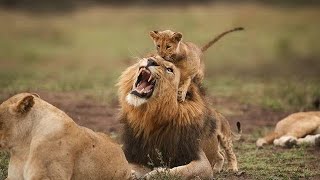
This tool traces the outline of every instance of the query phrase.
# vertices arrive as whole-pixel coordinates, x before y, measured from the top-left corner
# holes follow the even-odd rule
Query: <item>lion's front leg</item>
[[[134,179],[140,179],[146,174],[152,170],[144,166],[136,164],[130,163],[129,165],[131,169],[131,178]]]
[[[148,179],[146,180],[152,179],[152,177],[160,173],[166,173],[169,175],[178,176],[182,178],[184,180],[193,179],[196,177],[198,177],[202,179],[209,179],[213,178],[213,172],[210,163],[207,158],[204,152],[201,150],[199,153],[199,159],[193,161],[186,165],[176,167],[169,169],[161,168],[154,170],[150,172],[144,176],[144,179]]]

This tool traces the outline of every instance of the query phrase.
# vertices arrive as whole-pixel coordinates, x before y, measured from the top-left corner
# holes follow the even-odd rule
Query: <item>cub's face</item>
[[[19,134],[20,131],[18,124],[22,122],[25,118],[28,113],[31,109],[34,104],[34,96],[28,93],[23,93],[14,96],[3,102],[0,106],[0,149],[1,149],[6,147],[6,143],[8,140],[9,136],[13,136],[15,134]],[[20,127],[20,128],[24,128],[25,127]]]
[[[126,100],[129,104],[136,106],[140,106],[140,105],[157,98],[162,98],[171,97],[171,95],[176,96],[180,79],[180,73],[179,69],[175,67],[171,62],[165,61],[159,56],[151,57],[141,59],[135,67],[130,70],[135,71],[135,75],[132,82],[133,82],[132,87],[130,91],[127,95]]]
[[[162,57],[164,59],[168,61],[174,61],[176,57],[178,52],[177,51],[182,38],[182,34],[178,32],[175,32],[168,30],[164,31],[151,31],[150,33],[150,37],[152,38],[157,49],[158,55]]]

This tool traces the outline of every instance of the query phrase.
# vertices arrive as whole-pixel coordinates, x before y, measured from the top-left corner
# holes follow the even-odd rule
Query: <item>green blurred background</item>
[[[85,92],[97,97],[105,103],[116,100],[116,89],[114,85],[121,72],[129,65],[135,62],[136,58],[154,50],[153,44],[147,33],[151,30],[159,30],[170,29],[182,32],[185,40],[201,45],[223,31],[238,26],[243,26],[247,30],[228,35],[208,50],[204,58],[206,66],[206,84],[211,95],[233,97],[245,103],[255,104],[274,109],[304,110],[315,108],[320,96],[320,44],[319,40],[320,34],[320,9],[315,1],[244,1],[240,3],[233,1],[183,1],[163,2],[163,4],[152,4],[156,1],[125,1],[114,3],[118,1],[60,1],[2,0],[0,14],[0,91],[7,93],[23,91],[37,91],[41,90],[65,92]]]

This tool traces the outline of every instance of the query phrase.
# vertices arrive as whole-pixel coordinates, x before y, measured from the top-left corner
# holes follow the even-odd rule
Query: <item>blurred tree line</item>
[[[57,11],[62,11],[71,10],[77,7],[81,7],[91,5],[115,5],[120,6],[141,5],[150,6],[157,5],[161,5],[165,6],[167,5],[182,6],[196,4],[205,4],[218,2],[235,3],[262,3],[274,5],[295,6],[318,5],[320,4],[320,0],[240,0],[180,0],[121,0],[0,0],[0,7],[4,8],[17,9],[46,11],[50,10]]]

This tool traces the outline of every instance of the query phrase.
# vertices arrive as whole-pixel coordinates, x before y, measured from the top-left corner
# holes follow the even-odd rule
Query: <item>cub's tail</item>
[[[236,123],[237,127],[237,133],[236,133],[232,131],[232,134],[233,140],[238,141],[236,140],[240,140],[242,134],[241,123],[239,122]]]
[[[240,31],[245,29],[242,27],[238,27],[233,29],[232,29],[224,32],[215,37],[214,39],[210,41],[200,49],[202,50],[200,51],[204,52],[211,46],[224,36],[229,33],[236,31]]]

